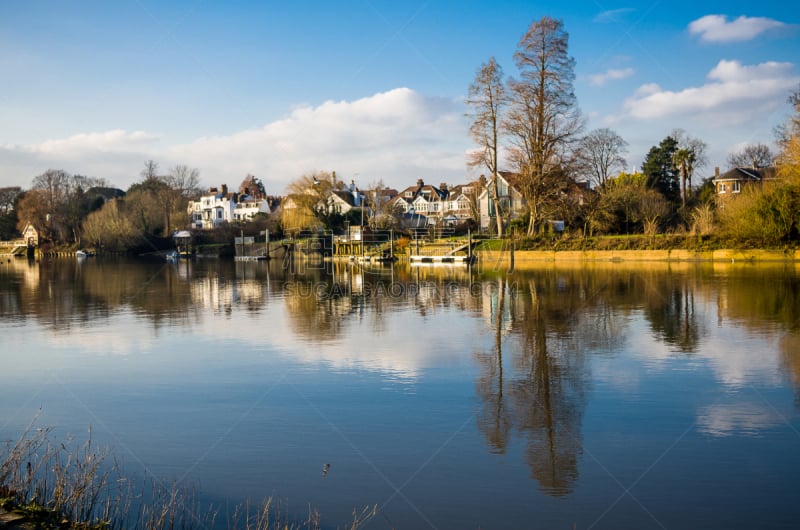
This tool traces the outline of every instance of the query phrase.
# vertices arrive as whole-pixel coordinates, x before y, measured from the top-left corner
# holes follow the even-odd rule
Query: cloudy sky
[[[707,175],[741,144],[774,143],[773,128],[791,112],[786,97],[800,85],[800,7],[793,2],[693,1],[608,3],[604,1],[408,1],[384,0],[260,2],[122,0],[117,1],[0,1],[0,185],[30,186],[32,178],[51,167],[102,178],[123,189],[138,179],[145,160],[156,159],[163,171],[179,163],[199,168],[203,185],[238,184],[248,172],[262,178],[269,193],[283,194],[289,181],[312,170],[332,170],[364,187],[380,180],[399,189],[422,178],[431,183],[462,183],[480,173],[467,167],[465,154],[471,147],[463,100],[478,67],[493,55],[510,77],[516,74],[512,54],[530,23],[546,15],[562,19],[570,36],[570,53],[576,60],[575,91],[589,130],[609,126],[629,142],[628,165],[638,167],[649,149],[677,127],[709,144]]]

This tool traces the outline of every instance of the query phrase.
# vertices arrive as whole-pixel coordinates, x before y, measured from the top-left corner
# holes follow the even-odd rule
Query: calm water
[[[652,265],[549,268],[529,272],[469,271],[464,268],[312,268],[209,260],[176,264],[89,259],[31,263],[4,259],[0,269],[0,441],[16,437],[41,408],[39,423],[83,438],[91,425],[95,442],[109,447],[131,473],[146,473],[198,489],[203,498],[232,503],[271,496],[283,499],[300,520],[315,505],[328,527],[342,526],[355,508],[377,504],[380,511],[368,528],[637,528],[796,528],[800,519],[800,282],[796,268],[739,265]]]

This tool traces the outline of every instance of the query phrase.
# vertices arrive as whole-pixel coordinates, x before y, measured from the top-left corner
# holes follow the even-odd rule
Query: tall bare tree
[[[503,234],[503,222],[498,183],[498,157],[501,114],[508,102],[500,65],[492,58],[478,69],[475,79],[469,88],[469,96],[466,102],[472,107],[470,133],[478,148],[470,157],[468,164],[473,167],[484,166],[490,172],[489,193],[495,207],[496,226],[498,235]]]
[[[625,169],[626,163],[624,156],[627,152],[628,143],[614,131],[608,128],[601,128],[592,131],[581,139],[578,155],[583,169],[595,188],[603,188],[608,180],[617,173]]]
[[[504,123],[511,140],[510,156],[517,169],[520,188],[530,213],[528,235],[533,235],[541,222],[554,212],[558,199],[563,196],[569,181],[573,145],[584,126],[573,90],[575,60],[568,55],[568,33],[564,30],[563,21],[547,17],[532,23],[520,41],[514,58],[521,77],[510,81],[510,110]]]

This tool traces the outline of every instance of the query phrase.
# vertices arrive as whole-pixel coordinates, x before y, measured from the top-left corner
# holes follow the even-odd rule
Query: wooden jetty
[[[477,258],[472,252],[473,244],[470,231],[466,240],[451,240],[423,243],[421,244],[419,239],[415,240],[409,247],[409,262],[412,264],[431,263],[454,264],[474,264]]]

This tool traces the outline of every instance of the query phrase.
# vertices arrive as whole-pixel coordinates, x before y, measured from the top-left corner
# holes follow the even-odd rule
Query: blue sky
[[[30,186],[33,177],[52,167],[106,179],[124,189],[138,179],[145,160],[154,158],[164,171],[179,163],[199,168],[203,185],[238,184],[248,172],[262,178],[269,193],[282,194],[290,181],[312,170],[330,170],[365,187],[378,181],[400,188],[416,181],[462,183],[480,174],[466,166],[466,152],[472,148],[463,100],[478,67],[493,55],[509,75],[515,75],[512,54],[529,24],[545,15],[563,19],[570,36],[570,53],[576,60],[575,91],[589,130],[609,126],[629,142],[628,164],[638,167],[649,149],[677,127],[707,143],[709,162],[701,177],[724,165],[726,154],[744,143],[774,143],[773,128],[791,112],[786,98],[800,83],[800,7],[790,2],[555,2],[357,1],[349,2],[71,1],[0,2],[0,185]]]

